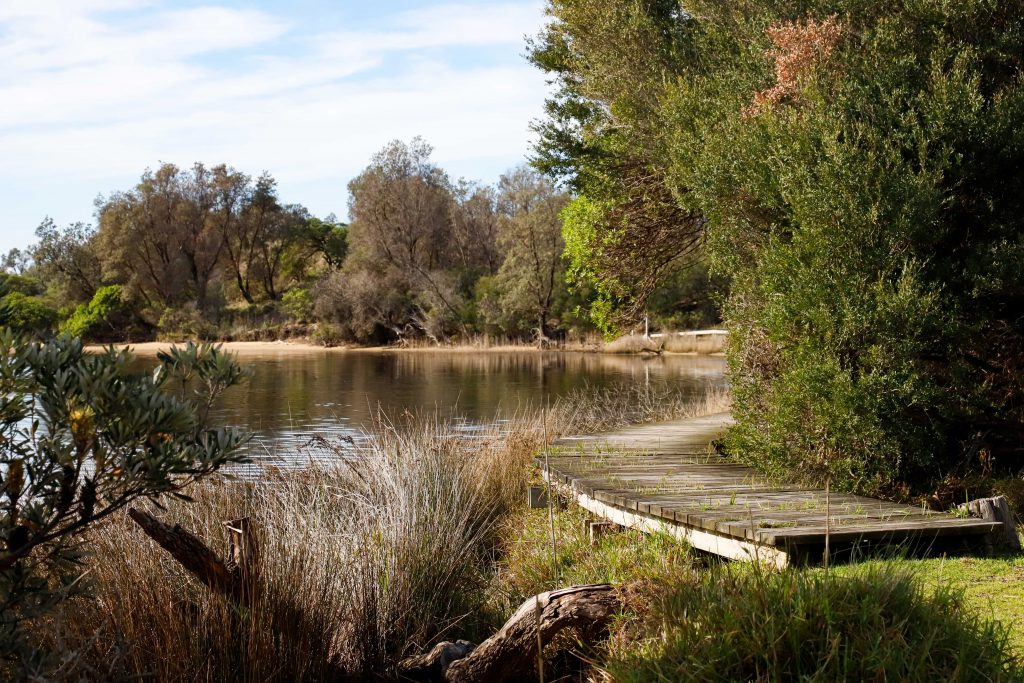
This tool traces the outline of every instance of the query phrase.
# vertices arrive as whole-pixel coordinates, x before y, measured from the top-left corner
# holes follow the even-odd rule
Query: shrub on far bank
[[[21,333],[40,334],[51,330],[58,320],[58,312],[37,298],[25,294],[19,291],[12,291],[0,299],[0,327],[8,327]]]
[[[62,324],[61,331],[72,336],[91,340],[118,332],[115,317],[125,312],[126,308],[121,285],[110,285],[98,289],[90,301],[77,307],[71,317]]]
[[[605,666],[613,679],[622,683],[747,680],[770,681],[1018,681],[1024,672],[1010,650],[1008,630],[996,622],[983,620],[968,609],[959,595],[946,587],[930,594],[905,570],[874,566],[842,577],[817,571],[766,572],[748,567],[728,567],[708,572],[700,581],[680,585],[659,598],[643,638],[616,644]]]
[[[4,272],[0,272],[0,298],[14,292],[18,292],[27,296],[36,296],[42,294],[44,290],[42,285],[37,278],[25,275],[20,275]]]

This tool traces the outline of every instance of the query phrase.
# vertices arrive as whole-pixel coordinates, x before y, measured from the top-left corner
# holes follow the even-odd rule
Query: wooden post
[[[991,539],[993,545],[1017,551],[1021,550],[1021,544],[1017,532],[1015,520],[1009,508],[1007,500],[1004,496],[967,501],[966,508],[971,515],[985,520],[1002,523],[1001,529],[992,534]],[[960,506],[961,510],[965,506]]]
[[[618,525],[612,522],[606,521],[591,521],[588,525],[588,533],[590,545],[597,545],[601,537],[605,536],[609,532],[614,530]]]
[[[543,487],[535,486],[530,486],[528,489],[528,506],[533,509],[547,508],[549,503],[547,491]]]

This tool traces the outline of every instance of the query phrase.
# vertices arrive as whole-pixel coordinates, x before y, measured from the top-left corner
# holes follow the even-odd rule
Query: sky
[[[0,253],[33,243],[35,227],[48,215],[58,223],[93,222],[95,198],[134,186],[145,169],[167,162],[180,165],[225,163],[253,176],[268,170],[277,180],[282,202],[304,204],[314,215],[346,217],[347,184],[388,141],[423,136],[434,148],[433,160],[455,177],[493,183],[501,173],[524,161],[532,140],[529,123],[541,115],[546,88],[543,75],[525,61],[525,35],[535,35],[543,24],[542,0],[465,1],[268,0],[264,2],[162,0],[0,0]]]

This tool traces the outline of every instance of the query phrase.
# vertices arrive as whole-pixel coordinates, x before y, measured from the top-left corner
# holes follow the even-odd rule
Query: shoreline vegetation
[[[302,337],[269,341],[224,341],[215,342],[225,350],[240,356],[275,354],[296,354],[312,352],[455,352],[523,353],[530,352],[600,353],[631,355],[650,355],[667,354],[724,356],[728,333],[723,330],[700,330],[681,332],[657,333],[647,337],[637,334],[626,335],[607,342],[596,336],[580,340],[542,346],[528,342],[511,343],[507,340],[480,338],[467,342],[455,341],[449,344],[441,344],[422,342],[399,345],[369,346],[348,345],[324,346],[311,339]],[[135,343],[119,342],[112,345],[118,349],[129,349],[138,355],[149,356],[164,352],[189,340],[174,341],[151,341]],[[87,351],[96,352],[106,349],[107,345],[92,344],[85,347]]]
[[[690,401],[641,389],[625,394],[580,395],[558,402],[545,414],[529,413],[469,439],[430,417],[379,418],[371,429],[375,437],[356,460],[347,445],[335,442],[337,463],[298,470],[269,469],[260,480],[203,479],[184,491],[190,498],[141,508],[168,524],[179,524],[222,554],[226,519],[243,519],[260,549],[253,596],[243,609],[199,583],[122,513],[91,531],[90,596],[68,599],[54,618],[38,625],[39,642],[63,652],[57,678],[127,678],[148,674],[160,680],[396,680],[396,666],[441,641],[484,641],[526,600],[541,592],[572,585],[611,583],[623,610],[603,637],[569,631],[542,654],[545,678],[596,681],[704,681],[716,678],[749,679],[767,670],[797,672],[806,680],[1019,680],[1023,640],[1019,604],[987,609],[983,589],[957,595],[960,586],[999,565],[992,587],[1018,564],[1016,558],[990,559],[974,567],[969,559],[915,560],[896,556],[859,567],[775,571],[753,565],[722,565],[671,538],[619,529],[590,542],[582,509],[556,497],[552,512],[527,507],[526,486],[539,481],[534,459],[548,441],[567,435],[728,410],[731,398],[722,390]],[[725,646],[711,650],[697,646],[711,635]]]
[[[536,457],[560,437],[732,410],[732,395],[715,388],[696,398],[644,385],[625,391],[581,391],[560,399],[543,411],[527,410],[468,435],[438,416],[378,413],[361,445],[343,439],[310,439],[308,466],[289,470],[265,464],[258,477],[237,451],[210,453],[211,444],[232,444],[230,435],[181,419],[154,438],[140,409],[155,411],[148,421],[164,419],[168,410],[195,410],[200,418],[218,393],[244,375],[230,355],[209,345],[189,345],[160,354],[160,371],[132,376],[127,353],[85,357],[77,340],[63,338],[13,349],[4,373],[28,367],[47,392],[65,391],[47,378],[75,378],[68,415],[45,413],[44,438],[67,481],[69,460],[97,474],[78,495],[65,485],[48,493],[55,515],[87,518],[97,509],[89,491],[113,491],[130,471],[152,478],[160,498],[130,496],[79,529],[79,539],[51,549],[77,568],[58,584],[30,582],[12,597],[48,599],[19,623],[21,651],[0,661],[0,675],[31,680],[220,680],[317,681],[399,680],[407,662],[451,640],[485,644],[539,595],[573,586],[600,586],[619,612],[604,629],[575,625],[536,653],[545,680],[650,682],[765,679],[798,680],[1018,681],[1024,676],[1024,622],[1017,587],[1021,556],[919,560],[893,549],[891,555],[850,567],[773,569],[754,563],[721,563],[668,536],[619,529],[590,540],[583,511],[554,491],[548,510],[530,508],[526,487],[540,483]],[[164,466],[190,473],[190,457],[202,468],[183,480],[148,470],[177,452],[189,447]],[[118,387],[129,380],[159,393],[136,406]],[[186,398],[190,376],[209,389],[195,401]],[[25,378],[7,388],[34,406]],[[67,565],[38,565],[36,579]],[[443,673],[425,671],[421,681],[447,681]],[[8,539],[25,526],[9,515]],[[18,425],[19,413],[8,411],[5,424]],[[312,457],[325,448],[333,458]],[[105,445],[120,443],[116,456]],[[6,431],[24,440],[31,434]]]

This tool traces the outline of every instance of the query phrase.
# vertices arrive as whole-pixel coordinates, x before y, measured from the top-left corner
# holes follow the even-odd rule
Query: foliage
[[[313,313],[314,303],[312,294],[308,289],[302,288],[295,288],[290,290],[282,297],[281,306],[282,310],[291,318],[299,322],[305,322],[309,320]]]
[[[456,261],[451,235],[452,187],[447,175],[429,159],[433,149],[419,137],[408,144],[395,140],[375,155],[369,166],[350,183],[349,213],[352,219],[349,234],[351,252],[345,264],[346,271],[354,277],[346,292],[354,314],[361,314],[355,325],[365,331],[381,326],[400,339],[412,330],[439,339],[453,331],[450,326],[466,331],[462,316],[464,297],[451,273]],[[386,294],[379,289],[383,282],[388,282]]]
[[[13,291],[0,298],[0,326],[10,328],[22,333],[41,333],[51,330],[57,321],[58,317],[58,312],[35,297],[30,297],[19,291]]]
[[[768,572],[762,569],[724,568],[706,573],[698,582],[683,583],[660,598],[651,617],[647,636],[614,653],[606,667],[614,680],[630,683],[645,681],[702,681],[715,680],[804,681],[879,680],[922,681],[1012,681],[1024,674],[1009,648],[1007,629],[972,613],[959,595],[948,587],[926,592],[908,571],[874,567],[840,576],[803,571]]]
[[[301,239],[306,241],[312,252],[319,255],[330,269],[339,269],[343,263],[348,250],[348,225],[333,220],[333,215],[324,220],[314,217],[308,218],[299,230]]]
[[[616,270],[659,271],[666,264],[657,234],[642,248],[645,220],[665,227],[679,246],[695,236],[688,214],[707,229],[712,270],[731,279],[726,316],[730,330],[730,368],[738,422],[728,441],[734,453],[771,471],[786,470],[863,491],[903,495],[925,492],[945,473],[992,467],[1019,471],[1024,403],[1024,331],[1017,313],[1024,305],[1020,155],[1024,110],[1018,57],[1024,47],[1024,19],[1010,7],[981,0],[883,5],[853,1],[689,3],[684,14],[674,2],[551,0],[551,21],[534,50],[534,61],[557,77],[561,108],[545,122],[538,160],[570,175],[585,197],[567,216],[567,240],[577,273],[599,283],[599,313],[612,318],[647,290],[641,280],[618,279]],[[642,169],[644,198],[621,222],[616,212],[636,180]],[[638,245],[602,266],[607,242]],[[633,50],[618,52],[615,35],[637,42]],[[670,197],[680,215],[664,221]]]
[[[685,12],[672,0],[551,0],[548,10],[551,20],[530,45],[530,61],[550,76],[557,88],[546,103],[547,118],[534,125],[539,136],[534,163],[540,170],[565,180],[578,195],[565,214],[564,232],[572,282],[594,288],[590,315],[606,333],[643,317],[648,299],[669,274],[693,261],[704,238],[705,216],[677,201],[688,190],[671,182],[666,130],[659,111],[662,89],[680,73],[680,60],[694,55]]]
[[[52,219],[47,218],[36,229],[37,244],[29,250],[34,266],[33,270],[42,281],[53,284],[64,297],[75,303],[87,301],[103,283],[100,255],[96,249],[94,228],[82,223],[71,224],[61,230]]]
[[[38,279],[29,275],[0,272],[0,297],[5,296],[11,293],[18,293],[28,296],[37,296],[43,293],[43,287]]]
[[[113,330],[114,317],[125,310],[122,287],[118,285],[108,285],[97,290],[95,294],[89,302],[78,306],[70,318],[61,325],[61,331],[74,337],[91,338],[97,335],[108,334]]]
[[[0,260],[0,272],[8,274],[23,275],[29,268],[31,264],[31,255],[22,249],[16,248],[11,248]]]
[[[499,228],[499,244],[505,255],[494,281],[500,291],[499,302],[507,329],[532,329],[541,340],[549,336],[551,316],[556,313],[556,299],[564,286],[564,268],[560,257],[564,247],[561,236],[560,213],[567,200],[566,194],[556,190],[552,183],[527,167],[520,167],[502,176],[498,184]]]
[[[89,548],[82,535],[93,525],[142,497],[179,496],[178,490],[195,480],[241,458],[242,434],[209,427],[205,420],[210,402],[242,377],[231,357],[213,347],[190,347],[166,355],[156,376],[131,371],[131,354],[111,349],[99,355],[85,354],[80,341],[65,335],[45,342],[26,342],[9,331],[0,331],[0,397],[0,480],[5,500],[0,509],[0,655],[7,675],[36,676],[50,664],[29,631],[69,595],[87,586],[84,566]],[[174,397],[164,387],[172,381],[193,376],[198,380],[192,393]]]

